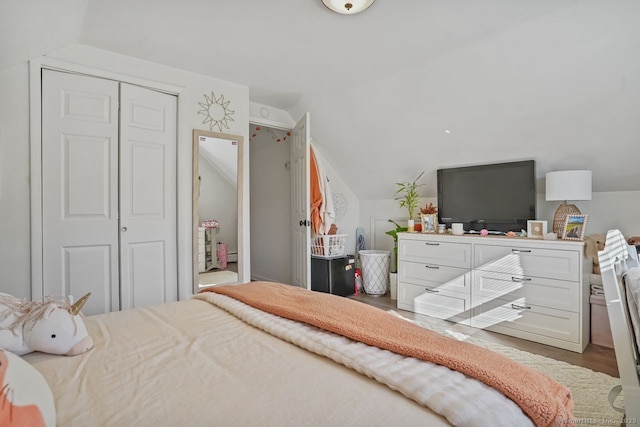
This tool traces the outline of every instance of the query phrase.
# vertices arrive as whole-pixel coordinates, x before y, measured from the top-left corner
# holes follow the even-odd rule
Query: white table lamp
[[[567,215],[574,214],[581,214],[580,210],[573,204],[569,204],[568,201],[591,200],[592,196],[592,172],[588,170],[570,170],[562,171],[550,172],[546,174],[546,201],[563,201],[554,214],[553,225],[553,230],[558,236],[562,235],[564,225]]]

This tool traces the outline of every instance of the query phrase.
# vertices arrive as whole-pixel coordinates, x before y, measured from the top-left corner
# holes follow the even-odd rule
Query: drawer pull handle
[[[533,279],[526,277],[516,277],[512,276],[511,278],[513,282],[521,282],[530,281]]]
[[[426,268],[433,269],[438,269],[441,267],[437,266],[425,265]]]
[[[516,254],[523,253],[530,253],[533,251],[531,250],[516,249],[512,249],[512,253]]]
[[[439,293],[439,290],[429,288],[425,288],[425,291],[429,293]]]
[[[439,246],[439,243],[427,242],[425,242],[425,245],[432,246]]]
[[[530,306],[526,306],[515,304],[512,303],[511,305],[512,309],[520,310],[525,309],[529,310],[533,308]]]

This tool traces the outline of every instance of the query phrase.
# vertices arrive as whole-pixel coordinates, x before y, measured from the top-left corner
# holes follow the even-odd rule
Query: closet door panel
[[[87,292],[92,292],[92,296],[83,310],[84,314],[95,314],[119,309],[118,234],[117,166],[118,160],[118,82],[46,70],[42,72],[42,189],[43,253],[43,287],[45,295],[72,295],[76,298]]]
[[[121,296],[123,308],[156,304],[177,300],[176,203],[176,152],[177,146],[176,129],[177,97],[138,87],[121,83],[120,180],[120,238],[122,255],[120,260],[121,276]]]
[[[166,252],[164,242],[160,241],[155,242],[132,243],[128,245],[127,252],[128,272],[129,276],[125,282],[137,284],[137,286],[131,286],[131,304],[135,307],[145,306],[157,304],[161,301],[165,301],[165,291],[164,287],[158,286],[144,286],[140,284],[148,283],[164,283],[166,274],[164,270],[164,265],[158,264],[158,260],[163,259]]]

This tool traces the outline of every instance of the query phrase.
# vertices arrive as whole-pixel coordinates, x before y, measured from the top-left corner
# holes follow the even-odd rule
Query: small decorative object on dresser
[[[567,240],[572,240],[583,241],[584,239],[588,217],[588,215],[575,215],[571,214],[566,217],[564,228],[563,227],[562,239]]]
[[[527,220],[527,237],[531,238],[542,239],[547,232],[547,221],[533,220]]]
[[[219,228],[220,226],[218,221],[214,219],[207,219],[209,220],[204,220],[202,223],[202,227],[207,229],[212,228]]]
[[[423,208],[420,208],[421,213],[422,233],[436,233],[438,229],[437,207],[434,207],[432,203],[431,203]]]
[[[437,214],[421,214],[422,230],[423,233],[433,233],[437,232],[438,224],[437,218]]]

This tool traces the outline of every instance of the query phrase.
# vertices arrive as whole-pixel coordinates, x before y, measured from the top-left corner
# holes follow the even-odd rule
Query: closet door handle
[[[121,229],[122,232],[126,232],[127,231],[127,227],[125,226],[124,225]]]
[[[307,220],[300,220],[299,225],[302,226],[309,226],[311,225],[311,221]]]

